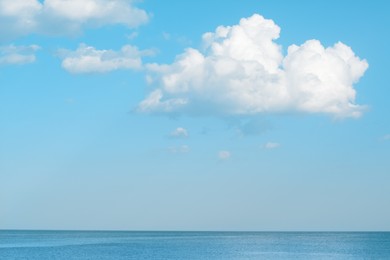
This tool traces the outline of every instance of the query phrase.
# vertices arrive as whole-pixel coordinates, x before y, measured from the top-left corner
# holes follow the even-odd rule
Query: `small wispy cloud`
[[[11,45],[13,44],[5,46],[0,46],[0,65],[18,65],[31,63],[35,62],[36,58],[35,54],[40,48],[40,47],[36,45],[22,46]]]
[[[181,145],[179,146],[169,147],[169,152],[173,153],[174,154],[182,154],[190,152],[190,147],[187,145]]]
[[[390,134],[387,134],[383,136],[382,139],[384,141],[390,141]]]
[[[161,35],[162,35],[162,38],[166,41],[171,41],[177,43],[181,45],[183,45],[187,46],[192,44],[191,40],[184,36],[173,34],[163,31]]]
[[[176,128],[174,131],[173,130],[170,134],[170,137],[177,138],[185,138],[189,136],[188,132],[185,128],[181,127]]]
[[[138,32],[134,31],[136,32],[129,33],[131,34],[126,35],[126,37],[128,40],[132,40],[138,37]]]
[[[224,150],[222,150],[218,152],[218,158],[221,160],[226,160],[230,158],[231,158],[231,152]]]
[[[170,34],[166,32],[162,32],[162,36],[164,40],[170,40],[171,36]]]
[[[274,142],[268,142],[264,144],[263,147],[263,148],[268,149],[275,149],[280,147],[281,145],[280,143]]]
[[[140,50],[136,47],[131,45],[125,45],[118,51],[104,49],[100,50],[85,44],[80,44],[78,48],[74,51],[62,49],[57,53],[62,59],[62,67],[69,72],[74,74],[91,73],[104,73],[116,70],[130,69],[131,70],[138,70],[142,68],[142,62],[141,58],[144,56],[149,56],[155,53],[151,50]]]

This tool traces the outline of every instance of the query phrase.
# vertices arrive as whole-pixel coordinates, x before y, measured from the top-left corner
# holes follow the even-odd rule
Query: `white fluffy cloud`
[[[17,65],[31,63],[35,61],[36,59],[35,52],[41,48],[37,45],[23,46],[7,45],[9,46],[0,46],[0,65],[8,65],[15,64]]]
[[[173,131],[172,131],[170,135],[171,137],[180,138],[184,138],[188,137],[188,132],[185,128],[179,127],[177,128]]]
[[[318,40],[310,40],[299,46],[295,45],[288,47],[287,55],[283,56],[281,46],[274,41],[279,37],[280,29],[272,20],[266,19],[257,14],[247,18],[243,18],[238,25],[230,26],[219,26],[213,33],[209,32],[203,35],[204,50],[190,48],[176,58],[174,63],[165,65],[155,64],[148,65],[149,73],[148,80],[157,87],[147,98],[140,103],[138,109],[143,112],[202,114],[249,115],[261,113],[278,113],[289,112],[324,113],[339,117],[359,117],[365,107],[355,104],[356,91],[353,86],[361,78],[368,67],[368,63],[355,55],[351,48],[340,42],[326,49]]]
[[[73,51],[65,50],[60,50],[59,55],[62,59],[62,67],[70,73],[103,73],[115,70],[126,69],[132,69],[134,70],[141,69],[142,65],[141,56],[150,55],[152,51],[141,51],[136,47],[129,45],[123,46],[120,51],[106,50],[98,50],[92,47],[81,43],[77,50]]]
[[[94,27],[112,24],[122,24],[131,28],[138,26],[148,21],[148,14],[143,10],[137,8],[132,5],[132,1],[124,0],[48,0],[43,1],[33,0],[0,0],[0,38],[6,39],[33,33],[54,34],[70,34],[79,33],[84,27]]]

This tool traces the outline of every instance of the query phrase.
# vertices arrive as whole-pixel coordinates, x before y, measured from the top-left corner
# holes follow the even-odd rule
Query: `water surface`
[[[390,259],[390,232],[138,232],[104,231],[0,231],[0,259],[37,259],[41,260],[52,259],[185,259]]]

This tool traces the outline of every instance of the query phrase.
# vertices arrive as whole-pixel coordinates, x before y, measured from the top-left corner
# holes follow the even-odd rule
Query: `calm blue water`
[[[37,259],[41,260],[52,259],[169,259],[390,259],[390,232],[376,233],[313,233],[291,232],[287,233],[269,232],[94,232],[72,231],[0,231],[0,259]]]

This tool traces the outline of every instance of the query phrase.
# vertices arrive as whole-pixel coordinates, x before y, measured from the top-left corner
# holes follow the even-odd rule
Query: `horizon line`
[[[0,232],[3,231],[37,231],[60,232],[170,232],[205,233],[209,232],[210,233],[243,233],[241,232],[250,233],[389,233],[390,230],[167,230],[163,229],[159,230],[146,230],[136,229],[132,230],[128,229],[13,229],[15,228],[8,229],[4,229],[0,228]]]

